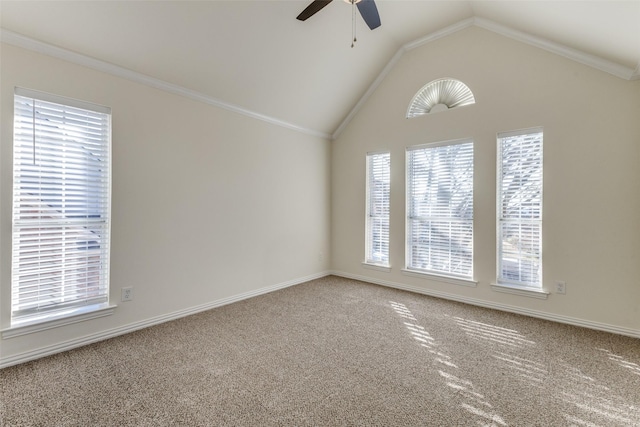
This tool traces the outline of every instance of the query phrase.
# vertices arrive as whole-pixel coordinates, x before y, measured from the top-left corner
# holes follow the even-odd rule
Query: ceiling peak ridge
[[[531,45],[574,61],[613,75],[626,80],[640,80],[640,61],[635,70],[609,60],[536,36],[523,32],[482,17],[474,16],[463,20],[402,45],[360,99],[331,136],[331,140],[336,140],[393,68],[403,55],[407,52],[472,26],[476,26],[501,35],[505,37]]]
[[[154,88],[172,94],[182,96],[206,104],[220,108],[255,119],[312,136],[330,140],[332,136],[328,133],[307,128],[282,120],[249,110],[240,106],[226,102],[199,92],[159,79],[85,55],[13,32],[4,28],[0,28],[0,42],[8,44],[69,62]]]

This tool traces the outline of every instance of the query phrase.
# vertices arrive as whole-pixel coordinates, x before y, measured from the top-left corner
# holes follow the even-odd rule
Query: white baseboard
[[[123,326],[107,330],[86,336],[7,357],[0,360],[0,369],[37,359],[97,342],[166,322],[247,299],[327,276],[331,274],[328,270],[318,273],[269,286],[203,304],[136,322]]]
[[[636,338],[640,338],[640,330],[628,328],[561,315],[545,312],[483,300],[426,289],[391,281],[378,279],[339,271],[331,271],[332,275],[361,281],[417,293],[455,301],[477,306],[499,310],[566,324],[628,336]]]
[[[330,275],[342,277],[436,297],[479,306],[577,326],[619,334],[636,338],[640,338],[640,331],[635,329],[627,328],[534,310],[431,290],[425,289],[410,285],[337,271],[325,271],[240,294],[137,322],[53,345],[44,347],[5,358],[0,361],[0,369],[37,359],[97,342],[204,311],[303,283]]]

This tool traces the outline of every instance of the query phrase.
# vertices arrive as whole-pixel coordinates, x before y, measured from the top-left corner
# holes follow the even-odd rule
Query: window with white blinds
[[[110,189],[110,150],[111,114],[108,108],[28,90],[16,88],[14,98],[12,277],[11,309],[13,326],[38,322],[100,307],[108,303],[109,279]]]
[[[390,209],[390,153],[372,153],[366,156],[366,251],[365,262],[372,264],[389,265],[389,231]]]
[[[542,288],[541,234],[542,228],[542,181],[543,177],[542,162],[543,131],[539,128],[529,130],[498,134],[498,222],[497,226],[498,238],[498,282],[537,288]]]
[[[407,269],[447,276],[469,279],[473,277],[473,173],[474,151],[473,140],[461,140],[407,148]]]

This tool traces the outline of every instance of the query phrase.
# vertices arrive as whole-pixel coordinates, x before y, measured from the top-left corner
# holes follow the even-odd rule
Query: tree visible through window
[[[543,133],[541,128],[532,130],[498,134],[498,282],[534,287],[542,287],[541,237],[542,225],[542,151]]]
[[[97,308],[108,302],[108,285],[110,190],[110,112],[108,108],[23,89],[15,89],[14,110],[12,273],[12,325],[31,323],[75,313],[80,309]]]
[[[468,140],[451,142],[438,143],[409,148],[407,152],[407,269],[468,279],[473,277],[473,142]]]

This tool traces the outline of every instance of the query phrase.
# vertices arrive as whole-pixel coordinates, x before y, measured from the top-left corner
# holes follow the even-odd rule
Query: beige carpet
[[[640,426],[640,340],[474,307],[335,277],[328,277],[92,345],[0,371],[0,426],[342,426]]]

